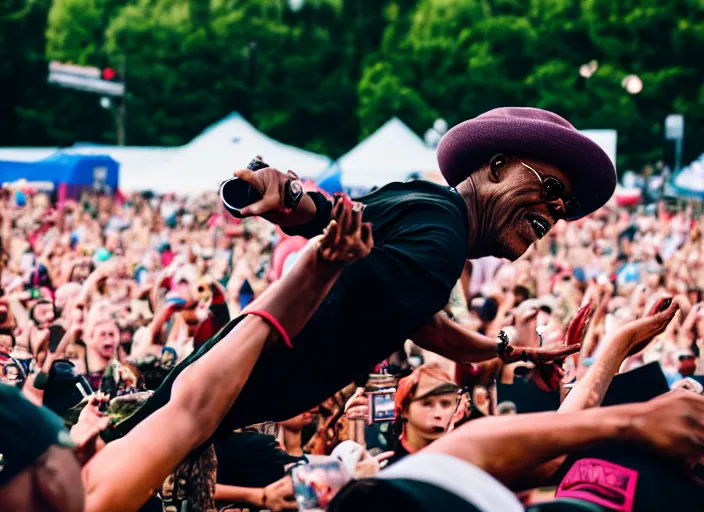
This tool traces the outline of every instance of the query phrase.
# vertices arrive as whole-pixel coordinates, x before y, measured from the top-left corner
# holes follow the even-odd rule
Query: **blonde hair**
[[[94,330],[99,324],[111,322],[117,323],[112,315],[114,312],[114,308],[110,302],[106,301],[98,301],[90,309],[85,319],[85,332],[87,337],[91,338]]]

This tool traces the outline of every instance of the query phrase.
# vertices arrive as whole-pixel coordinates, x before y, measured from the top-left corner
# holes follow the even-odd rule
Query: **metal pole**
[[[679,173],[681,162],[683,137],[678,137],[675,142],[675,174]]]
[[[127,68],[126,61],[126,56],[123,56],[122,69],[122,79],[125,86],[124,92],[122,96],[118,113],[118,146],[125,146],[126,136],[126,123],[127,109],[126,105],[127,97],[127,77],[126,72]]]

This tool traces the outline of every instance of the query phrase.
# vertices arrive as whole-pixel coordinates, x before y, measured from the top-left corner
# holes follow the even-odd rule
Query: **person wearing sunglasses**
[[[538,363],[561,359],[580,347],[541,348],[527,345],[534,340],[511,339],[506,333],[498,340],[461,327],[443,312],[468,260],[490,255],[515,261],[560,220],[577,220],[602,207],[615,191],[616,175],[613,163],[602,149],[557,114],[533,108],[499,108],[453,127],[442,139],[438,148],[438,165],[450,188],[420,180],[389,184],[355,201],[353,213],[341,220],[345,226],[355,222],[357,213],[372,226],[376,246],[368,257],[347,267],[309,323],[294,341],[291,352],[275,348],[259,363],[241,394],[237,410],[224,422],[230,430],[270,420],[281,421],[310,409],[353,381],[355,377],[401,349],[408,338],[423,348],[457,362],[510,361],[525,359]],[[239,216],[260,216],[280,226],[289,235],[318,236],[349,199],[330,199],[315,191],[291,197],[293,175],[268,167],[255,171],[244,169],[234,173],[260,192],[263,199],[235,212]],[[222,197],[226,208],[234,202]],[[124,431],[139,423],[136,418]],[[147,408],[140,417],[150,414]]]

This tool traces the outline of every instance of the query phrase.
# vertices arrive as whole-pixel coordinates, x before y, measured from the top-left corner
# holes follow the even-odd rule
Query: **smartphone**
[[[220,197],[223,204],[230,214],[237,218],[242,218],[241,209],[259,200],[263,197],[261,193],[248,183],[238,178],[231,178],[222,183],[220,187]],[[268,167],[270,166],[256,157],[248,164],[247,169],[255,171]]]
[[[65,329],[60,325],[54,324],[49,327],[49,351],[52,353],[56,352],[59,344],[65,333]]]
[[[369,408],[369,423],[380,423],[391,422],[394,420],[395,406],[395,395],[396,391],[393,387],[392,389],[374,391],[367,393]]]
[[[324,511],[339,490],[349,482],[351,477],[340,460],[333,459],[328,461],[313,463],[297,466],[292,470],[291,475],[295,497],[300,511]]]

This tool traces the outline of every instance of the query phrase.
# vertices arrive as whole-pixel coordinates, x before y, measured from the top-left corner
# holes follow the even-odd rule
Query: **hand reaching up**
[[[588,323],[591,318],[592,313],[591,306],[587,305],[579,311],[571,323],[566,336],[565,342],[562,346],[546,348],[537,348],[518,346],[508,346],[502,358],[505,363],[510,363],[518,361],[530,361],[536,364],[542,364],[554,362],[559,362],[559,365],[569,355],[579,352],[584,335],[586,332]]]
[[[627,323],[618,329],[614,334],[613,339],[626,348],[629,355],[633,355],[644,349],[655,337],[664,332],[669,324],[675,316],[679,309],[679,304],[675,302],[670,297],[663,297],[657,301],[655,305],[651,308],[646,317]]]
[[[80,413],[77,423],[73,426],[70,432],[71,438],[76,446],[77,453],[81,461],[84,462],[90,459],[97,449],[98,434],[107,428],[110,419],[101,411],[109,404],[109,397],[99,393],[91,397],[89,401]]]
[[[371,224],[362,222],[363,209],[360,205],[354,206],[348,197],[340,195],[336,196],[330,223],[320,238],[316,240],[319,255],[323,260],[333,263],[346,263],[362,259],[370,253],[374,245]]]
[[[565,376],[565,373],[562,367],[564,363],[564,357],[545,364],[537,364],[534,376],[534,381],[538,387],[544,391],[553,391],[559,388],[560,383]],[[594,311],[589,303],[579,310],[571,322],[566,332],[563,344],[564,347],[581,346],[587,331],[590,322],[594,315]]]
[[[537,364],[549,363],[555,361],[563,360],[570,355],[579,352],[581,348],[581,344],[576,345],[545,348],[513,347],[509,345],[504,356],[500,358],[506,363],[511,363],[519,361],[528,361]]]
[[[582,343],[586,334],[589,325],[594,315],[595,311],[589,303],[579,310],[571,322],[567,330],[564,341],[564,346],[570,346],[580,344]]]

